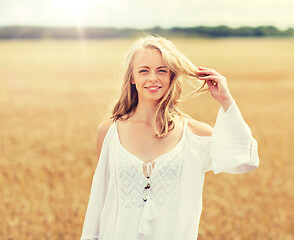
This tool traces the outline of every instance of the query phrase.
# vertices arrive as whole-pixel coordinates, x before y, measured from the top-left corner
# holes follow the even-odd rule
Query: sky
[[[273,25],[281,29],[285,29],[289,27],[294,27],[294,0],[200,0],[93,0],[0,0],[0,26],[24,25],[47,26],[86,26],[109,27],[118,27],[116,28],[130,27],[142,29],[157,26],[165,28],[176,27],[186,27],[204,25],[208,26],[225,25],[232,27],[247,26]]]

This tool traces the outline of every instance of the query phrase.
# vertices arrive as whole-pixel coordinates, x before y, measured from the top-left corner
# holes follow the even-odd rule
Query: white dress
[[[202,209],[202,193],[205,176],[205,172],[212,170],[216,174],[223,172],[234,174],[246,173],[257,168],[259,164],[257,143],[234,101],[226,112],[220,106],[212,136],[199,136],[194,134],[187,125],[187,118],[185,118],[183,134],[179,142],[172,150],[156,159],[154,169],[150,163],[146,164],[124,148],[120,143],[115,121],[110,127],[104,139],[98,164],[93,177],[90,195],[82,232],[81,240],[197,240],[199,223]],[[143,171],[144,163],[151,178],[146,178]]]

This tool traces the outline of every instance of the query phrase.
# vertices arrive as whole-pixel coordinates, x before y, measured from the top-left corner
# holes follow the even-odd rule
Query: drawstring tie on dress
[[[149,193],[150,189],[150,178],[152,166],[152,163],[148,163],[146,164],[147,170],[147,184],[145,187],[146,190],[147,188],[147,196],[143,196],[143,201],[146,203],[144,207],[143,212],[140,219],[139,227],[138,232],[146,236],[150,236],[152,233],[151,224],[150,220],[151,221],[157,218],[158,214],[158,210],[156,205],[150,197]]]

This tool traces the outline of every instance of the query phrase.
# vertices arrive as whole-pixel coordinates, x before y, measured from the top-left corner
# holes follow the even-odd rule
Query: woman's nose
[[[154,81],[155,80],[156,82],[157,78],[156,73],[157,72],[151,71],[149,77],[149,81]]]

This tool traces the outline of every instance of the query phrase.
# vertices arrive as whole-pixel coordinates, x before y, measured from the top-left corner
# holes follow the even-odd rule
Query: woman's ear
[[[130,82],[131,84],[135,84],[133,80],[133,79],[132,75],[130,78]]]

